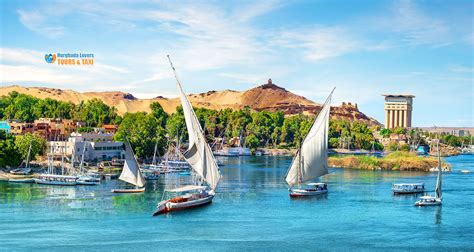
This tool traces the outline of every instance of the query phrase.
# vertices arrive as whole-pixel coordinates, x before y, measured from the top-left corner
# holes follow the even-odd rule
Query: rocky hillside
[[[309,114],[315,114],[321,110],[321,104],[309,100],[304,97],[294,94],[281,87],[274,84],[269,79],[268,83],[245,91],[235,91],[231,90],[217,91],[211,91],[204,93],[188,95],[194,106],[220,110],[227,108],[240,109],[248,106],[253,109],[259,111],[265,110],[270,111],[283,111],[287,115],[292,115],[300,113]],[[0,87],[0,96],[6,95],[10,92],[15,91],[33,96],[39,98],[49,98],[71,102],[77,104],[82,101],[98,98],[108,105],[116,107],[119,114],[123,114],[127,112],[150,111],[149,105],[153,102],[159,102],[167,113],[173,113],[180,102],[178,98],[166,98],[161,96],[151,99],[138,99],[131,94],[117,91],[107,92],[79,92],[67,89],[58,89],[37,87],[7,86],[5,87]],[[352,120],[358,120],[371,125],[379,124],[376,120],[369,117],[359,111],[356,104],[344,103],[340,106],[333,106],[331,109],[331,114],[333,118]]]

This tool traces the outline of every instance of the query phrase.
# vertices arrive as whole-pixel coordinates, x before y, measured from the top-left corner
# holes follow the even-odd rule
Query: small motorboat
[[[328,193],[327,184],[323,183],[309,183],[308,182],[307,187],[299,188],[290,188],[289,187],[290,197],[295,197],[314,196]]]
[[[81,175],[83,176],[79,176],[79,177],[76,182],[77,182],[77,185],[99,185],[101,181],[100,177],[99,177],[95,175]]]
[[[435,206],[443,204],[441,199],[434,196],[432,196],[426,195],[428,196],[424,196],[420,197],[418,201],[416,201],[415,206]]]
[[[35,183],[35,179],[33,178],[20,178],[18,179],[9,179],[8,182],[13,183]]]
[[[424,185],[424,183],[400,183],[396,184],[393,184],[392,187],[392,192],[395,194],[406,194],[423,193],[425,188]]]
[[[152,216],[154,216],[174,211],[202,206],[211,203],[214,196],[214,191],[209,189],[207,186],[201,186],[189,185],[171,190],[167,190],[167,192],[178,193],[182,192],[186,192],[186,194],[179,196],[174,197],[170,199],[163,200],[157,204],[157,209]]]

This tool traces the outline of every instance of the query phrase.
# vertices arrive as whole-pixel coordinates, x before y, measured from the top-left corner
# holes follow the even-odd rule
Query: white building
[[[53,152],[56,159],[60,158],[63,152],[68,159],[73,156],[75,161],[80,161],[82,153],[84,152],[84,161],[89,162],[96,162],[106,160],[110,160],[114,158],[124,159],[123,142],[119,142],[113,141],[113,134],[109,133],[72,133],[67,142],[65,141],[52,141],[48,142],[48,154],[52,145],[53,147]]]

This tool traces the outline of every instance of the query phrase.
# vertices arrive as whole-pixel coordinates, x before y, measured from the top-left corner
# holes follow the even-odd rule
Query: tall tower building
[[[414,95],[382,94],[385,98],[385,128],[391,129],[397,127],[410,128],[412,121],[412,106]]]

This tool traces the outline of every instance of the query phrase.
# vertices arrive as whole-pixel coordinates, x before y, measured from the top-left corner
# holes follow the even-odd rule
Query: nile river
[[[474,250],[474,155],[445,158],[454,167],[452,172],[443,174],[443,205],[439,207],[414,208],[415,196],[393,196],[390,190],[392,182],[424,182],[429,192],[433,193],[436,173],[365,171],[331,168],[330,173],[320,180],[329,184],[329,194],[321,198],[290,200],[283,178],[291,161],[289,157],[246,157],[223,160],[227,163],[221,169],[223,176],[216,196],[212,204],[198,209],[173,213],[151,218],[157,202],[161,199],[165,184],[184,184],[189,177],[176,175],[147,184],[147,193],[134,195],[113,195],[109,190],[124,185],[116,179],[97,186],[63,187],[29,184],[11,184],[0,181],[0,250],[52,250],[65,251],[88,250],[133,251],[150,250],[168,251],[237,250],[279,251],[308,250],[444,250]],[[472,173],[461,173],[460,170],[470,170]]]

